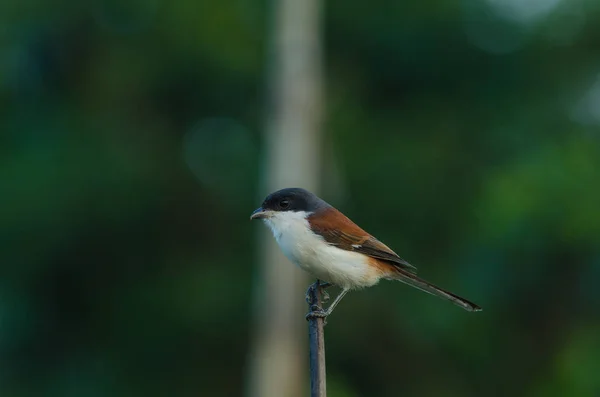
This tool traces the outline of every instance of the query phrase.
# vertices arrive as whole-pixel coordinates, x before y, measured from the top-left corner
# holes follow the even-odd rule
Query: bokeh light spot
[[[530,23],[546,16],[560,4],[561,0],[485,0],[493,12],[494,12],[499,16],[506,19],[521,23]]]
[[[521,48],[524,42],[525,30],[521,25],[517,24],[512,21],[501,18],[490,10],[490,6],[479,1],[467,0],[463,2],[464,30],[470,42],[475,46],[487,52],[494,54],[504,54],[513,52]]]
[[[209,118],[197,122],[184,137],[183,148],[186,162],[194,174],[202,184],[225,193],[234,193],[246,191],[250,188],[255,180],[254,175],[256,171],[256,147],[248,129],[234,119],[228,118]]]
[[[596,79],[596,80],[589,89],[578,102],[571,112],[571,118],[578,123],[585,125],[600,125],[600,73]]]

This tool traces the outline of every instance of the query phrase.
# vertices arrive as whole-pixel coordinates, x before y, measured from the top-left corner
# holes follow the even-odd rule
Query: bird
[[[418,269],[402,258],[386,245],[360,227],[334,207],[308,190],[301,188],[285,188],[269,194],[258,208],[251,213],[250,220],[261,219],[269,228],[282,252],[291,262],[317,279],[317,287],[321,280],[326,282],[325,286],[336,285],[342,290],[326,310],[317,307],[306,315],[307,318],[327,318],[344,296],[350,291],[375,286],[381,279],[396,280],[430,294],[451,302],[465,310],[475,312],[482,310],[478,305],[455,294],[434,285],[416,275]]]

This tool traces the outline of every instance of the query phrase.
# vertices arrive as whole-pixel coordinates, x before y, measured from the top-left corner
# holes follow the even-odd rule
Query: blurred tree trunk
[[[270,53],[272,57],[268,77],[269,108],[265,127],[267,148],[264,167],[262,190],[262,195],[284,187],[303,187],[313,191],[319,191],[321,160],[322,80],[321,41],[321,0],[275,0]],[[257,284],[255,304],[255,331],[249,371],[250,378],[249,397],[298,397],[306,394],[308,382],[307,326],[304,317],[306,309],[304,294],[309,282],[308,278],[284,258],[273,239],[266,230],[262,229],[261,278]]]

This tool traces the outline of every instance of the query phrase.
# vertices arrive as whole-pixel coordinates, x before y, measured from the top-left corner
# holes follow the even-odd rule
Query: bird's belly
[[[326,281],[338,286],[351,289],[367,287],[376,284],[382,276],[380,269],[369,264],[368,257],[358,253],[344,250],[330,245],[325,244],[321,241],[314,242],[292,241],[280,241],[280,245],[283,251],[290,260],[302,269],[318,279]]]

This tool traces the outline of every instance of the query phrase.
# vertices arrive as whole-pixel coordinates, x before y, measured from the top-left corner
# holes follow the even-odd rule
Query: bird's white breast
[[[378,269],[368,264],[367,257],[362,254],[341,249],[329,244],[320,236],[311,231],[307,218],[311,213],[287,211],[285,212],[276,212],[270,217],[265,219],[265,223],[269,226],[279,246],[287,258],[295,264],[318,279],[327,281],[344,288],[358,288],[371,286],[378,282],[382,275]]]

